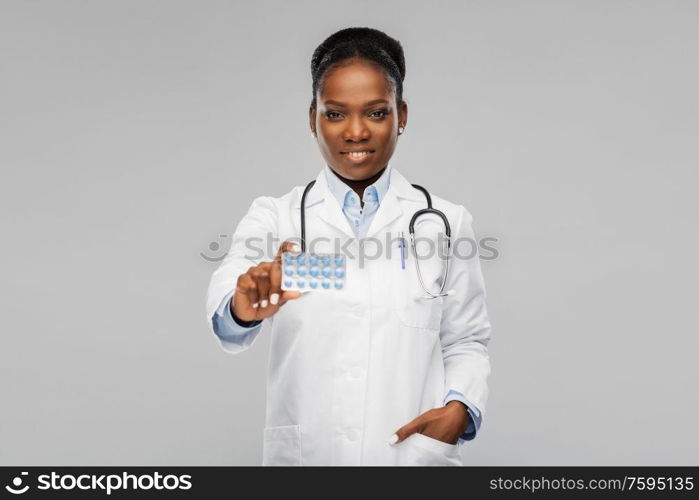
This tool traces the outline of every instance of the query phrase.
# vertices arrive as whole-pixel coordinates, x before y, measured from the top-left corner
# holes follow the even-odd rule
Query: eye
[[[369,115],[377,118],[383,118],[388,115],[388,110],[384,109],[380,109],[382,110],[376,110]],[[377,114],[378,112],[378,116]]]
[[[341,116],[339,113],[332,111],[327,111],[323,114],[325,114],[326,118],[331,119],[331,120]]]

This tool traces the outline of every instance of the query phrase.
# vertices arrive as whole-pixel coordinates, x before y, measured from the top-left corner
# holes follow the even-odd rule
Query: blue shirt
[[[355,191],[341,180],[326,163],[325,174],[329,188],[341,207],[357,238],[364,238],[373,218],[388,190],[390,183],[391,166],[388,164],[381,176],[372,184],[365,188],[362,198],[363,208],[359,202],[359,197]],[[217,310],[212,320],[214,332],[222,339],[238,342],[245,338],[245,344],[250,344],[261,328],[261,321],[249,326],[243,326],[237,323],[230,310],[229,303],[235,291],[234,289],[224,299]],[[455,390],[450,390],[444,400],[444,404],[454,400],[460,401],[467,406],[469,415],[469,424],[465,432],[460,436],[460,440],[471,440],[475,438],[480,426],[482,417],[480,411],[459,392]]]
[[[362,196],[363,208],[359,201],[359,197],[355,191],[341,180],[326,164],[324,169],[329,188],[341,207],[357,238],[364,237],[376,212],[388,189],[390,181],[390,163],[385,169],[379,179],[365,189]]]

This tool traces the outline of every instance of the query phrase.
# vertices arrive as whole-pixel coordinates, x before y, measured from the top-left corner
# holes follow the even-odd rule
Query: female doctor
[[[404,260],[394,244],[402,232],[407,237],[411,215],[427,206],[425,194],[411,185],[389,162],[407,123],[408,109],[401,92],[406,66],[400,43],[379,30],[351,27],[334,33],[318,46],[312,57],[313,98],[309,110],[310,126],[326,165],[305,197],[305,240],[314,253],[336,253],[338,246],[348,251],[345,290],[298,292],[281,290],[281,252],[300,250],[290,241],[299,241],[301,230],[301,202],[305,186],[297,186],[281,197],[258,196],[235,230],[229,252],[211,278],[207,296],[207,319],[225,352],[239,353],[252,346],[264,323],[268,323],[271,340],[267,385],[267,407],[263,443],[263,465],[462,465],[460,448],[477,434],[484,417],[488,393],[490,325],[485,307],[485,289],[477,256],[450,258],[446,287],[454,293],[427,299],[407,246]],[[432,195],[432,206],[445,214],[451,228],[452,245],[460,240],[474,241],[471,214],[462,206]],[[427,213],[415,227],[416,237],[435,239],[445,229],[442,220]],[[420,264],[424,286],[436,292],[440,289],[442,259]],[[271,237],[282,243],[275,255],[251,256],[249,241],[267,241]],[[378,257],[361,260],[356,258],[365,242],[389,242]]]

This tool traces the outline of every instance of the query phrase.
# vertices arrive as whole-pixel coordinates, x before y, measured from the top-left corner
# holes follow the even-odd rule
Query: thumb
[[[389,444],[395,444],[399,443],[403,441],[413,434],[419,432],[421,423],[419,416],[410,422],[399,429],[394,433],[389,440]]]
[[[280,244],[280,246],[275,257],[276,262],[281,262],[281,257],[284,252],[299,252],[299,245],[291,241],[286,240]]]
[[[282,305],[289,300],[292,300],[300,298],[303,295],[302,292],[293,290],[283,290],[280,299],[280,304],[279,302],[280,307]]]

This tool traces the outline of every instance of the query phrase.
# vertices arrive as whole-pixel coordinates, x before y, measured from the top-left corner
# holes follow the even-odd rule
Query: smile
[[[367,150],[363,151],[345,151],[340,153],[348,157],[351,161],[356,162],[362,161],[375,152],[372,150]]]

